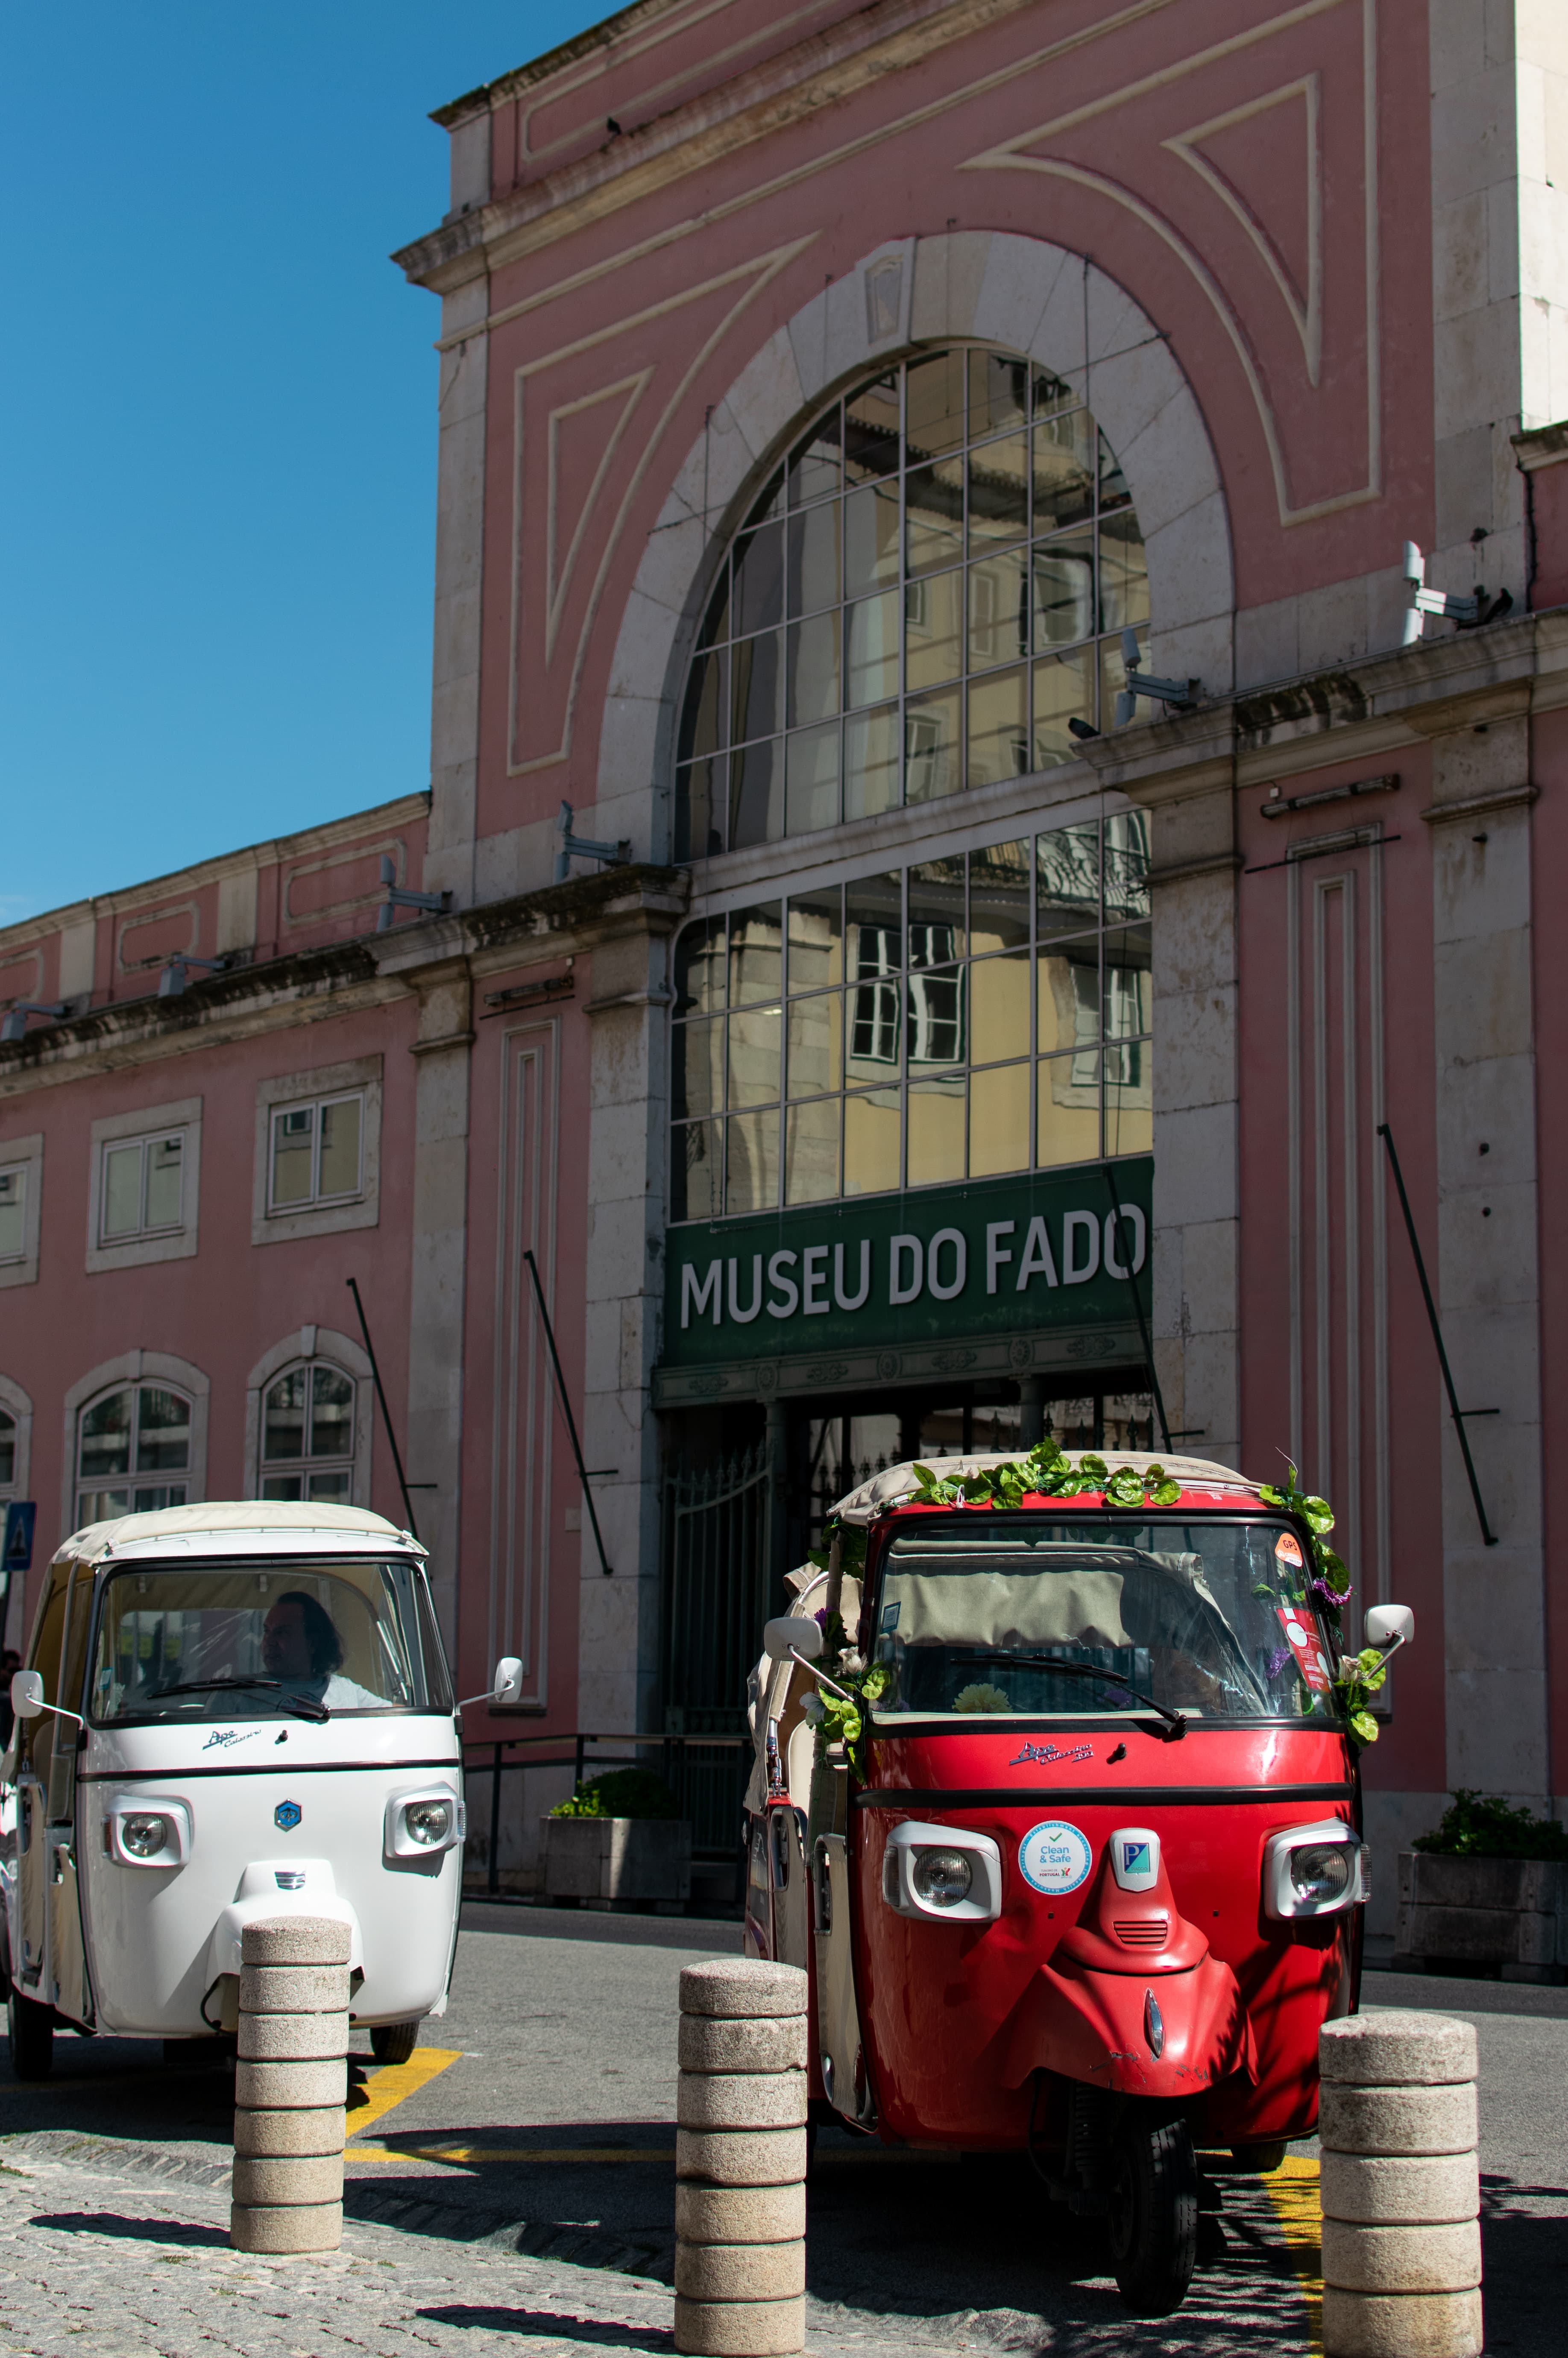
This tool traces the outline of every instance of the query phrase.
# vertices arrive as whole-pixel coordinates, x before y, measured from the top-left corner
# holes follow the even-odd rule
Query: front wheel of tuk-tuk
[[[1125,2118],[1113,2146],[1108,2177],[1107,2222],[1114,2276],[1124,2301],[1132,2314],[1152,2317],[1168,2316],[1180,2306],[1190,2286],[1196,2261],[1198,2218],[1198,2174],[1190,2133],[1184,2121],[1160,2118],[1133,2108]]]
[[[410,2061],[416,2048],[421,2022],[416,2020],[373,2027],[370,2033],[373,2054],[377,2063],[384,2066],[404,2064]]]
[[[54,2030],[53,2010],[24,1996],[12,1985],[7,1997],[7,2022],[11,2067],[15,2077],[24,2081],[41,2081],[51,2075]]]

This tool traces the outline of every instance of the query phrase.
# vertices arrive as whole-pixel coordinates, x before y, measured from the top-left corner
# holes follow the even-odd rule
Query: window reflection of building
[[[696,921],[677,936],[673,1054],[672,1217],[693,1219],[1143,1152],[1152,1146],[1151,1016],[1146,820],[1130,811]]]
[[[1011,354],[962,349],[917,356],[853,390],[811,426],[756,500],[723,565],[698,636],[678,729],[676,855],[682,860],[814,831],[1063,763],[1077,752],[1069,719],[1098,723],[1105,694],[1123,684],[1119,632],[1148,619],[1143,539],[1118,465],[1089,412],[1065,383]]]
[[[79,1526],[126,1513],[156,1510],[186,1503],[190,1456],[191,1403],[184,1395],[164,1385],[144,1384],[120,1386],[83,1407],[78,1417],[76,1520]]]

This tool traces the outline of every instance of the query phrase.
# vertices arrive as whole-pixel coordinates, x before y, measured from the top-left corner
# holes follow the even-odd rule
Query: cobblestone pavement
[[[453,2005],[407,2068],[382,2074],[364,2058],[351,2111],[345,2246],[330,2257],[274,2261],[231,2253],[226,2237],[230,2084],[222,2068],[171,2068],[150,2042],[59,2039],[53,2082],[24,2088],[0,2069],[0,2357],[96,2350],[117,2358],[336,2358],[336,2353],[662,2353],[671,2350],[676,1981],[681,1963],[726,1943],[678,1946],[673,1925],[646,1941],[585,1938],[537,1920],[524,1928],[465,1932]],[[1222,2180],[1223,2217],[1206,2220],[1203,2266],[1178,2318],[1147,2324],[1125,2317],[1091,2229],[1053,2211],[1019,2165],[892,2152],[843,2133],[823,2134],[809,2193],[807,2348],[820,2357],[1011,2350],[1076,2358],[1256,2358],[1260,2349],[1303,2358],[1315,2346],[1316,2160],[1303,2147],[1277,2180]],[[1563,2115],[1568,1996],[1411,1985],[1372,1976],[1367,1999],[1476,2012],[1482,2041],[1489,2350],[1548,2358],[1568,2294],[1568,2126]]]

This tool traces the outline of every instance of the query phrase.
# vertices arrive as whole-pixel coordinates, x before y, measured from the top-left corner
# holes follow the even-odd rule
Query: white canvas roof
[[[417,1541],[382,1517],[361,1509],[320,1502],[254,1501],[208,1502],[123,1516],[88,1525],[63,1541],[56,1558],[92,1562],[132,1552],[165,1554],[321,1553],[339,1552],[364,1554],[368,1549],[391,1546],[402,1552],[426,1553]]]
[[[1147,1453],[1104,1451],[1098,1453],[1111,1472],[1126,1466],[1141,1472],[1155,1465],[1185,1487],[1210,1490],[1231,1489],[1255,1497],[1258,1487],[1235,1471],[1214,1462],[1191,1457]],[[869,1524],[889,1509],[913,1496],[919,1484],[913,1461],[887,1468],[863,1483],[839,1501],[834,1511],[849,1524]],[[1018,1461],[1019,1452],[932,1459],[929,1469],[945,1478],[962,1477]]]

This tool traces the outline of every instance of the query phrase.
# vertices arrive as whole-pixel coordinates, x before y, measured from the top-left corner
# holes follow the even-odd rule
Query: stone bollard
[[[254,1922],[243,1930],[231,2236],[233,2248],[253,2253],[285,2254],[336,2250],[341,2243],[350,1928],[337,1919],[288,1915]]]
[[[757,1960],[719,1960],[681,1971],[676,2162],[676,2351],[708,2358],[776,2358],[804,2349],[806,2131],[806,1974],[795,1967]]]
[[[1325,2358],[1477,2358],[1483,2348],[1476,2033],[1467,2023],[1419,2011],[1388,2010],[1329,2022],[1320,2033],[1323,2331]]]

